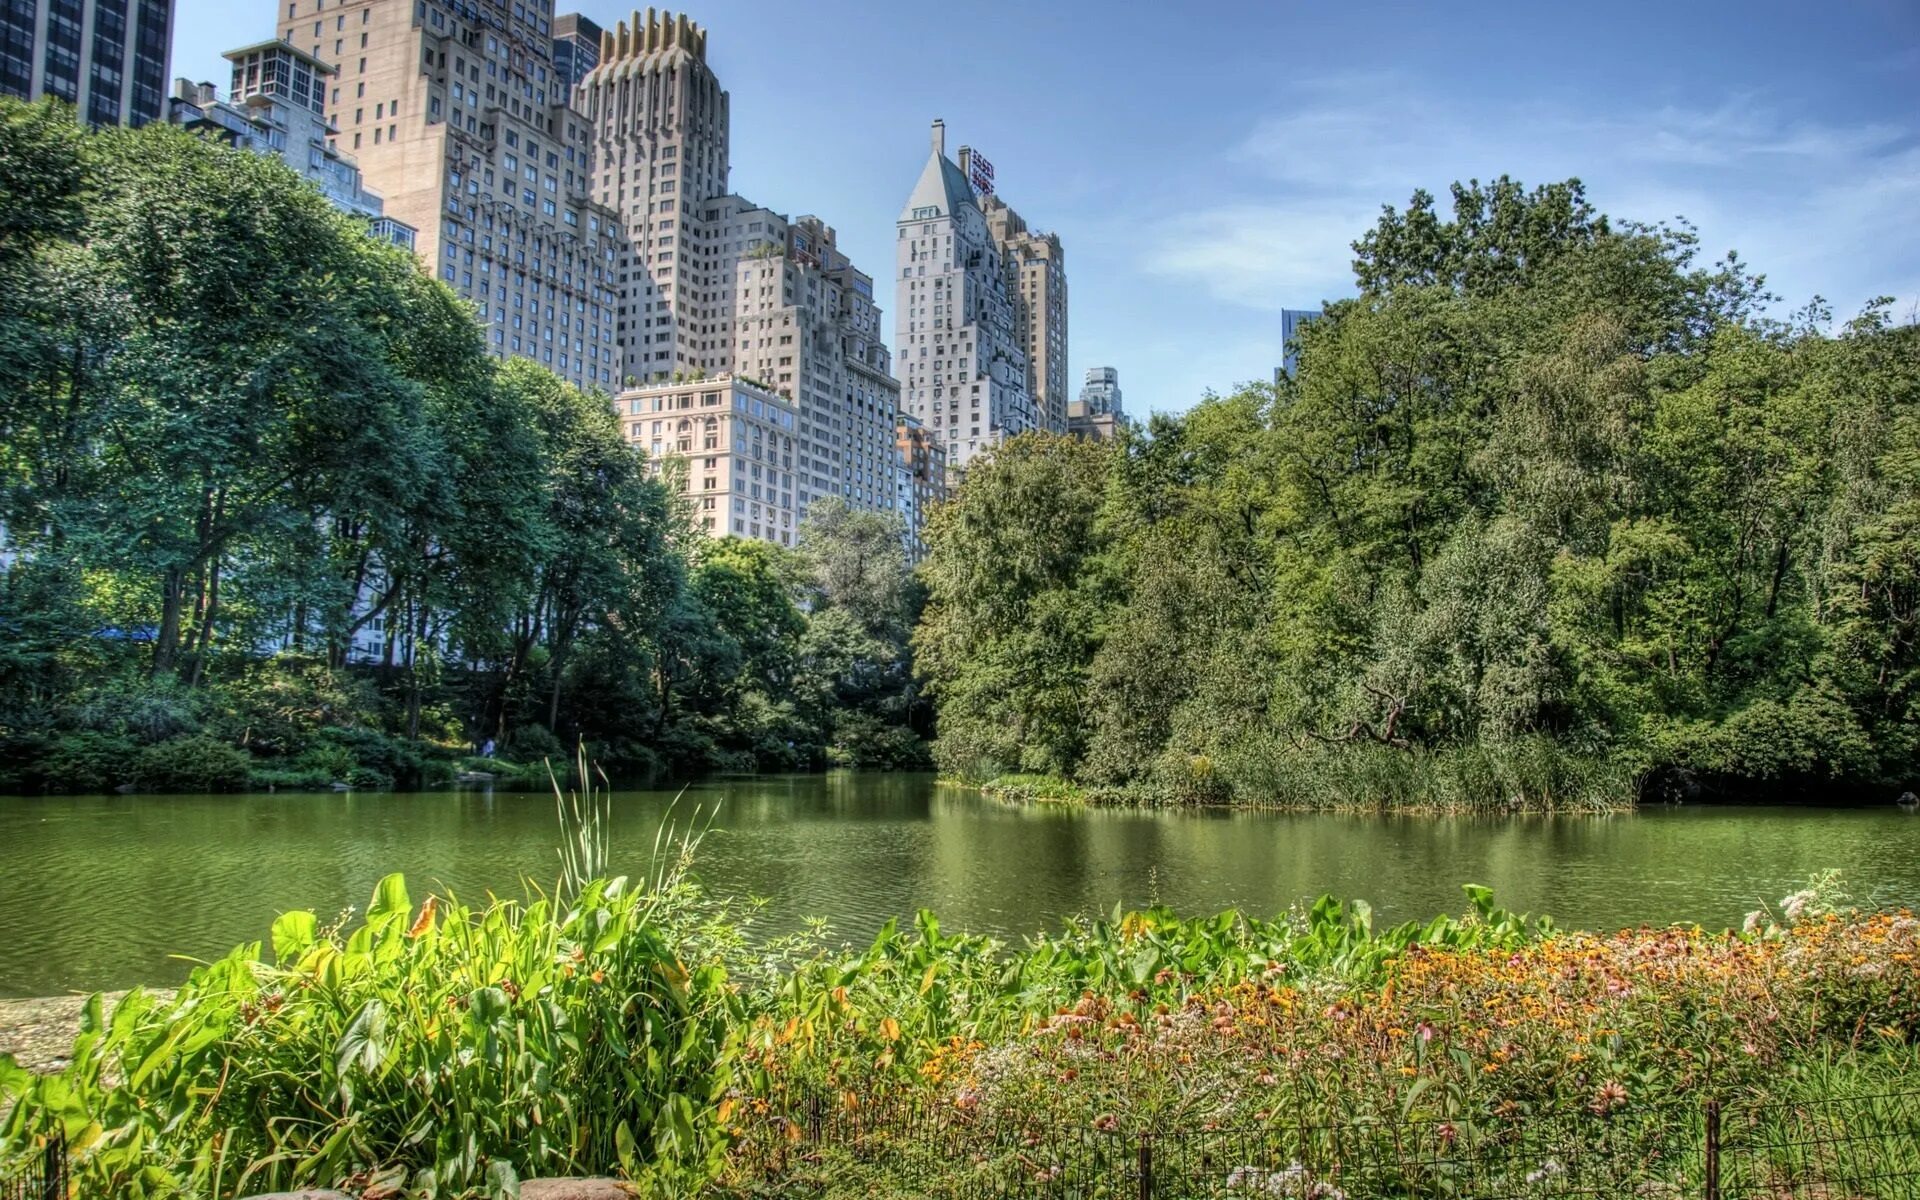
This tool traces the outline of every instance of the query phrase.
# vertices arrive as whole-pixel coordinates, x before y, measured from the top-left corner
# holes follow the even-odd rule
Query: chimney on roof
[[[944,120],[936,118],[932,123],[931,132],[931,143],[933,153],[938,156],[944,156],[945,134]]]

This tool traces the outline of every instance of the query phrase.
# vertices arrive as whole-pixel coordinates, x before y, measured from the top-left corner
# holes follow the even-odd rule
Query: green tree
[[[937,509],[928,529],[927,606],[913,639],[918,668],[939,708],[937,754],[945,770],[974,777],[1013,769],[1068,773],[1078,767],[1086,743],[1085,698],[1088,665],[1097,645],[1105,606],[1087,568],[1103,551],[1099,514],[1114,455],[1108,447],[1045,434],[1013,439],[972,463],[952,502]]]

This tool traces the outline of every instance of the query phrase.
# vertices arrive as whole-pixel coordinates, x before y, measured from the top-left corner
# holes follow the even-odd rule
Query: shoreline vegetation
[[[57,793],[420,788],[454,780],[486,746],[543,784],[539,763],[584,742],[613,778],[660,781],[715,771],[924,766],[932,713],[919,694],[906,641],[919,605],[900,515],[818,499],[786,543],[708,536],[686,491],[686,457],[650,461],[604,392],[578,388],[526,357],[496,361],[465,301],[279,161],[165,124],[89,130],[58,103],[0,102],[0,481],[0,792]],[[699,413],[712,392],[689,379],[679,404]]]
[[[1417,815],[1596,814],[1630,811],[1642,803],[1642,781],[1631,768],[1616,762],[1580,758],[1538,739],[1518,745],[1404,750],[1355,746],[1310,748],[1229,785],[1215,778],[1214,764],[1196,755],[1183,765],[1184,783],[1142,779],[1118,784],[1084,784],[1052,775],[1001,775],[974,784],[986,797],[1008,802],[1117,807],[1219,807],[1251,811],[1307,811]]]
[[[1462,913],[1381,929],[1365,904],[1323,900],[1269,920],[1230,911],[1194,920],[1158,908],[1070,924],[1017,946],[943,930],[931,912],[886,927],[866,946],[836,944],[820,932],[755,944],[750,916],[704,894],[689,874],[698,836],[668,831],[647,880],[583,878],[605,862],[592,799],[561,811],[570,864],[553,891],[474,907],[438,894],[416,901],[398,875],[382,881],[363,915],[282,914],[267,939],[197,968],[180,990],[81,1000],[66,1063],[0,1061],[0,1166],[63,1130],[86,1194],[230,1197],[279,1188],[325,1187],[504,1200],[528,1177],[613,1173],[649,1196],[972,1194],[989,1177],[1019,1182],[1068,1142],[1137,1133],[1320,1125],[1457,1127],[1468,1140],[1523,1129],[1541,1162],[1593,1153],[1592,1134],[1620,1155],[1710,1099],[1734,1105],[1843,1100],[1909,1088],[1920,1060],[1920,922],[1911,913],[1857,911],[1830,874],[1724,935],[1686,927],[1588,934],[1501,909],[1487,889],[1468,886]],[[1013,1143],[954,1154],[982,1129],[1028,1129],[1028,1152]],[[820,1138],[822,1097],[840,1126],[860,1113],[858,1138]],[[1638,1159],[1600,1157],[1589,1168],[1637,1170]]]
[[[1642,801],[1859,799],[1886,802],[1920,787],[1920,531],[1920,326],[1880,302],[1840,322],[1818,301],[1782,320],[1761,277],[1736,258],[1706,262],[1690,226],[1616,220],[1591,208],[1578,179],[1528,189],[1504,176],[1391,207],[1354,244],[1355,292],[1299,327],[1295,372],[1153,416],[1109,444],[1017,437],[977,460],[930,524],[926,607],[914,634],[915,660],[937,709],[935,757],[943,774],[1025,797],[1402,811],[1609,811]]]
[[[1615,811],[1633,801],[1897,795],[1920,784],[1920,328],[1879,302],[1840,322],[1818,300],[1782,319],[1762,277],[1736,258],[1705,262],[1690,226],[1617,220],[1592,208],[1578,179],[1527,188],[1506,176],[1391,207],[1354,243],[1355,293],[1300,327],[1296,372],[1128,425],[1109,443],[1025,433],[983,453],[924,525],[925,560],[910,569],[900,516],[816,501],[789,547],[706,535],[680,489],[682,459],[648,464],[608,402],[523,359],[495,362],[461,301],[403,250],[378,243],[281,163],[163,126],[85,131],[54,105],[0,100],[0,339],[13,350],[0,367],[0,793],[431,787],[484,767],[466,757],[491,743],[523,787],[577,744],[622,781],[829,767],[924,768],[1032,798],[1381,811]]]

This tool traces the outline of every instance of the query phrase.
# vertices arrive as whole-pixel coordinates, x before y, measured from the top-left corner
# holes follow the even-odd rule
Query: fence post
[[[1720,1200],[1721,1116],[1721,1107],[1718,1098],[1708,1098],[1705,1108],[1705,1143],[1704,1192],[1705,1200]]]
[[[56,1132],[43,1149],[42,1200],[66,1200],[66,1159],[63,1133]]]
[[[1138,1200],[1152,1200],[1154,1188],[1151,1136],[1144,1132],[1139,1135],[1138,1150]]]

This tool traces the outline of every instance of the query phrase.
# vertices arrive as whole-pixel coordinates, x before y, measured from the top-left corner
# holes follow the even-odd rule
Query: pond
[[[1839,869],[1858,898],[1920,906],[1920,815],[1899,809],[1686,807],[1599,818],[1404,818],[1197,811],[1152,812],[1005,806],[921,775],[834,774],[709,780],[685,793],[623,792],[614,796],[613,862],[620,872],[642,873],[669,809],[684,824],[697,804],[715,817],[698,862],[702,879],[721,893],[765,898],[758,928],[778,933],[824,917],[839,937],[863,943],[887,917],[932,907],[946,927],[1014,936],[1057,925],[1063,917],[1160,902],[1192,915],[1233,906],[1268,915],[1324,892],[1370,900],[1382,920],[1416,919],[1463,908],[1460,883],[1487,883],[1508,908],[1550,913],[1564,926],[1599,928],[1684,921],[1725,928],[1764,901],[1774,903],[1817,870]],[[434,887],[478,899],[486,890],[519,897],[528,878],[550,887],[558,872],[552,796],[464,791],[410,795],[375,794],[0,798],[0,997],[178,982],[189,966],[174,955],[208,958],[266,934],[273,916],[290,908],[311,908],[325,918],[365,901],[383,873],[405,871],[417,896]]]

